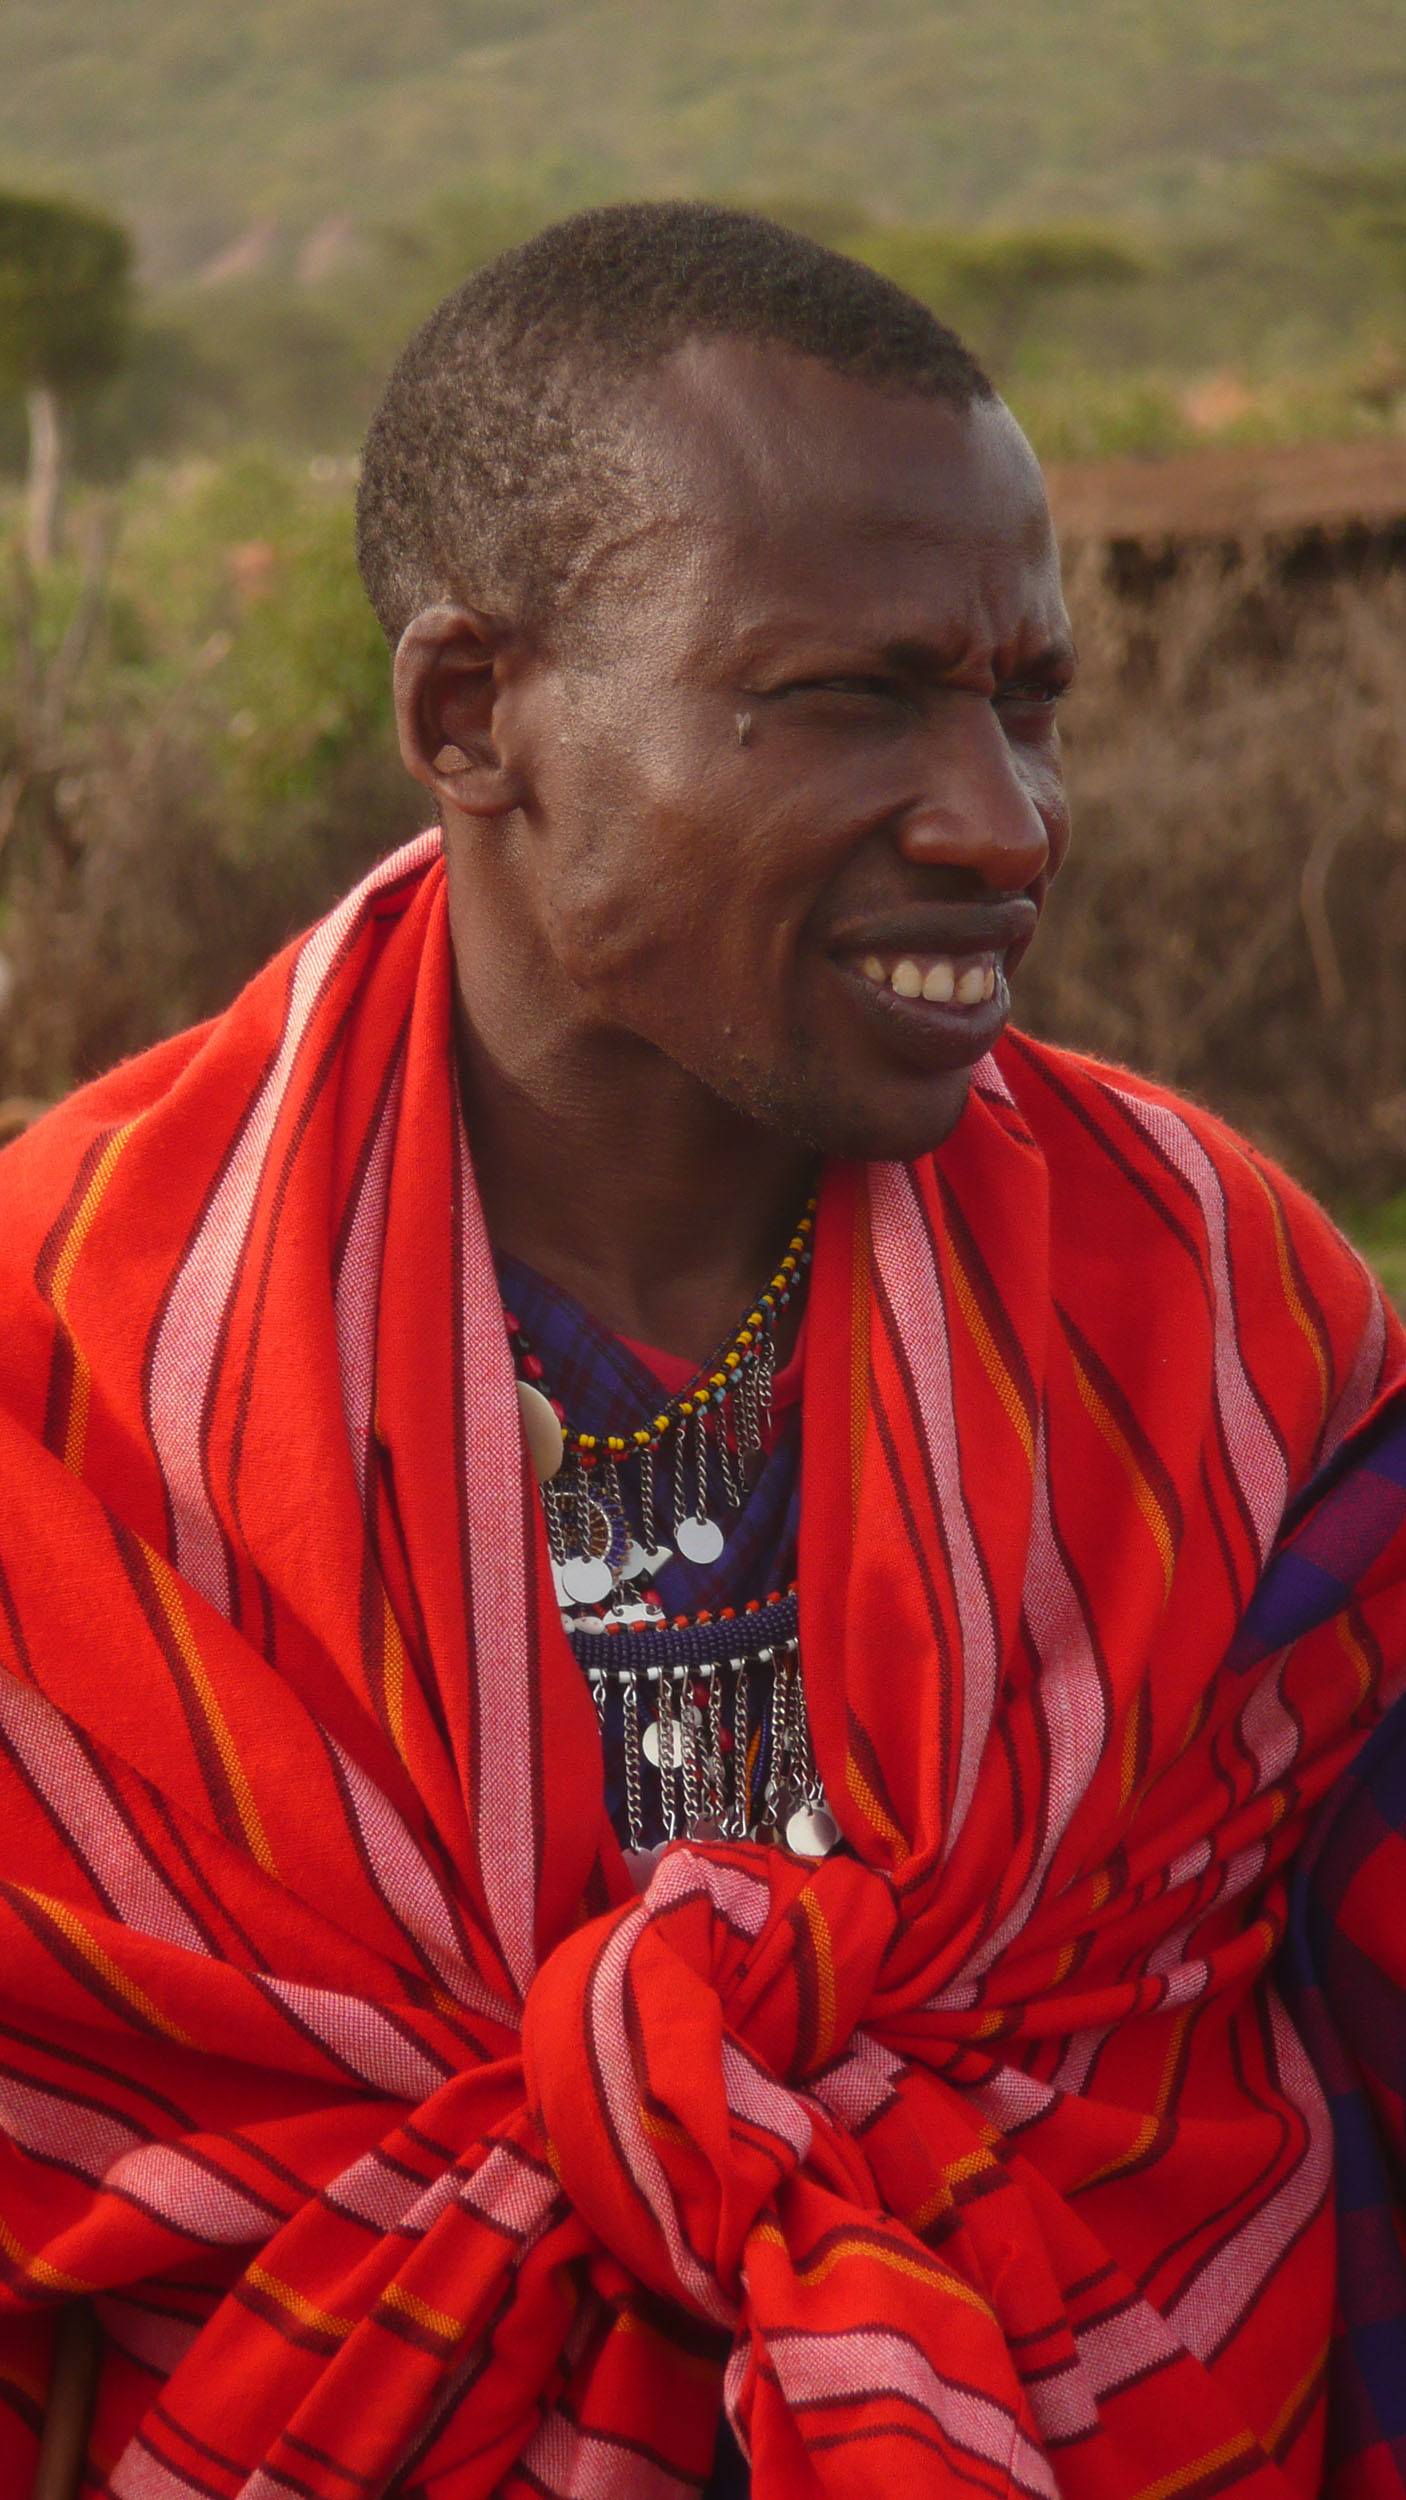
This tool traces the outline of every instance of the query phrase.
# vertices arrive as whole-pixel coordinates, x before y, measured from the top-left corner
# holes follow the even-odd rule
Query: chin
[[[935,1151],[954,1131],[968,1100],[972,1071],[964,1068],[918,1087],[904,1086],[897,1098],[853,1096],[837,1082],[822,1090],[810,1087],[783,1095],[773,1088],[763,1121],[792,1141],[833,1160],[911,1162]]]

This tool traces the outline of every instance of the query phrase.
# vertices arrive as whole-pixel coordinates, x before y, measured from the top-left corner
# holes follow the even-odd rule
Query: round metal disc
[[[516,1387],[522,1426],[531,1466],[538,1482],[545,1483],[556,1476],[562,1464],[565,1444],[561,1424],[548,1398],[532,1384],[520,1380]]]
[[[632,1535],[621,1568],[621,1578],[632,1580],[645,1575],[654,1576],[670,1557],[672,1549],[662,1544],[652,1549],[643,1548]]]
[[[840,1837],[838,1822],[825,1806],[803,1805],[791,1814],[785,1825],[785,1845],[793,1854],[808,1858],[823,1858],[835,1847]]]
[[[657,1721],[652,1721],[643,1732],[641,1747],[645,1759],[656,1769],[661,1768],[661,1755],[662,1751],[660,1727]],[[671,1744],[671,1754],[677,1747],[676,1736]]]
[[[675,1536],[678,1550],[689,1561],[698,1565],[712,1564],[722,1554],[724,1543],[723,1533],[715,1522],[707,1518],[687,1517],[676,1527]]]
[[[579,1604],[593,1604],[601,1602],[610,1595],[614,1583],[609,1565],[604,1559],[578,1555],[571,1557],[560,1567],[559,1581],[568,1598]]]

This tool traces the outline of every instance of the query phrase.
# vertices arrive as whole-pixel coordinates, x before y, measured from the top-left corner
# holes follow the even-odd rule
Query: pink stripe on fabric
[[[1386,1348],[1386,1317],[1381,1291],[1365,1266],[1359,1263],[1369,1296],[1367,1318],[1354,1361],[1325,1433],[1322,1462],[1326,1463],[1349,1431],[1360,1420],[1374,1400],[1381,1377]]]
[[[65,1719],[43,1693],[7,1675],[0,1675],[0,1728],[86,1868],[99,1881],[125,1927],[203,1955],[207,1949],[204,1938],[177,1895],[141,1849]]]
[[[464,1959],[449,1900],[397,1809],[358,1763],[336,1741],[329,1738],[359,1837],[384,1901],[403,1932],[429,1959],[446,1988],[461,2003],[516,2030],[518,2011],[505,2000],[494,1997]]]
[[[869,2124],[892,2100],[896,2083],[905,2071],[904,2061],[864,2032],[855,2033],[844,2055],[812,2079],[809,2089],[827,2111],[853,2132]]]
[[[972,1953],[959,1976],[967,1981],[983,1974],[1025,1924],[1041,1894],[1054,1855],[1106,1754],[1107,1732],[1105,1700],[1083,1613],[1056,1541],[1050,1504],[1046,1445],[1043,1419],[1037,1441],[1024,1605],[1031,1643],[1041,1661],[1034,1693],[1046,1736],[1048,1768],[1042,1795],[1043,1827],[1038,1856],[1018,1899],[999,1926]]]
[[[202,2332],[202,2322],[174,2318],[150,2310],[136,2300],[102,2294],[92,2302],[102,2337],[164,2378],[170,2376]]]
[[[1097,2397],[1113,2394],[1159,2362],[1173,2359],[1185,2348],[1166,2320],[1144,2300],[1139,2298],[1112,2316],[1074,2334],[1081,2362]]]
[[[765,2132],[788,2146],[798,2163],[803,2162],[811,2149],[814,2132],[812,2120],[799,2096],[759,2070],[727,2034],[723,2034],[721,2062],[725,2095],[731,2114],[745,2124]]]
[[[125,2154],[109,2168],[106,2185],[125,2194],[184,2235],[214,2245],[264,2244],[269,2236],[272,2219],[269,2206],[244,2194],[234,2182],[221,2178],[174,2145],[152,2143]]]
[[[486,2221],[519,2240],[537,2236],[561,2200],[561,2191],[554,2177],[527,2160],[512,2144],[498,2144],[471,2173],[457,2178],[458,2201]]]
[[[625,2443],[590,2430],[583,2430],[558,2408],[546,2416],[521,2456],[520,2465],[554,2500],[698,2500],[698,2483],[676,2477],[655,2461]]]
[[[985,2395],[940,2377],[914,2343],[894,2332],[870,2328],[841,2333],[804,2335],[792,2329],[769,2337],[767,2347],[785,2399],[793,2410],[868,2398],[899,2397],[925,2416],[957,2447],[1002,2470],[1019,2491],[1047,2500],[1058,2500],[1058,2488],[1050,2464],[1009,2413]]]
[[[138,2433],[123,2452],[110,2473],[108,2488],[113,2500],[209,2500],[209,2484],[189,2481],[155,2458]],[[238,2500],[254,2500],[247,2481],[240,2489]],[[286,2500],[286,2488],[277,2500]]]
[[[658,1862],[641,1904],[651,1916],[706,1894],[718,1913],[734,1931],[753,1939],[761,1933],[772,1913],[772,1898],[768,1885],[735,1865],[718,1863],[685,1847],[670,1851]]]
[[[336,1281],[334,1313],[342,1398],[359,1499],[365,1508],[375,1392],[376,1329],[390,1168],[405,1079],[405,1052],[402,1046],[363,1171]]]
[[[1297,2234],[1312,2218],[1330,2191],[1333,2152],[1332,2127],[1321,2086],[1278,1994],[1270,1990],[1269,2007],[1281,2091],[1304,2120],[1307,2136],[1304,2153],[1290,2176],[1215,2253],[1168,2312],[1169,2321],[1190,2352],[1203,2361],[1211,2359],[1251,2307]]]
[[[540,1811],[534,1765],[532,1671],[527,1628],[529,1572],[523,1480],[526,1464],[514,1377],[492,1252],[479,1205],[462,1119],[456,1128],[463,1281],[459,1355],[466,1440],[464,1494],[470,1562],[471,1653],[477,1678],[473,1829],[485,1902],[506,1969],[524,1997],[536,1967],[534,1920]]]
[[[1284,1702],[1282,1687],[1288,1652],[1283,1652],[1261,1673],[1240,1715],[1238,1730],[1258,1769],[1256,1794],[1260,1794],[1278,1780],[1294,1761],[1302,1744],[1302,1726]]]
[[[288,2008],[308,2031],[368,2085],[418,2106],[445,2082],[449,2069],[410,2039],[376,2007],[363,1999],[266,1974],[257,1982],[267,1994]]]
[[[909,1172],[902,1164],[877,1164],[868,1169],[871,1226],[876,1267],[892,1310],[908,1368],[939,1514],[948,1545],[962,1647],[958,1762],[951,1814],[943,1842],[944,1854],[951,1854],[975,1794],[978,1767],[991,1729],[999,1678],[997,1629],[964,1494],[942,1278]]]
[[[131,2154],[143,2141],[137,2130],[110,2114],[5,2073],[0,2076],[0,2114],[6,2133],[31,2154],[71,2165],[93,2181],[102,2181],[122,2158]]]
[[[626,1915],[608,1937],[592,1973],[587,1999],[587,2019],[607,2112],[621,2160],[656,2219],[677,2279],[687,2296],[719,2324],[732,2325],[735,2313],[714,2279],[698,2262],[683,2236],[668,2178],[644,2131],[624,2005],[625,1985],[632,1948],[649,1915],[643,1903]]]
[[[359,2157],[321,2190],[322,2202],[338,2212],[382,2233],[401,2228],[412,2210],[426,2195],[426,2182],[393,2166],[376,2150]],[[436,2179],[430,2186],[438,2189],[442,2183]]]
[[[375,893],[437,855],[441,837],[436,833],[421,836],[377,866],[312,933],[297,956],[281,1042],[193,1242],[175,1278],[154,1346],[148,1394],[150,1434],[172,1507],[175,1534],[172,1560],[178,1572],[226,1616],[232,1600],[221,1530],[205,1482],[202,1442],[206,1409],[237,1270],[251,1229],[270,1145],[304,1040],[343,943]]]
[[[1208,1155],[1185,1121],[1164,1105],[1147,1102],[1114,1086],[1108,1090],[1129,1111],[1192,1188],[1200,1205],[1206,1233],[1213,1298],[1215,1383],[1217,1401],[1233,1471],[1255,1531],[1261,1563],[1266,1560],[1282,1519],[1289,1487],[1284,1458],[1254,1390],[1240,1353],[1231,1286],[1226,1205],[1222,1184]]]

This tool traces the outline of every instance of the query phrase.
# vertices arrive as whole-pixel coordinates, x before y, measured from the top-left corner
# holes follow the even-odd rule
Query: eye
[[[902,700],[902,691],[896,680],[887,677],[859,675],[838,675],[831,677],[804,679],[785,684],[774,691],[784,696],[817,692],[829,694],[853,695],[883,700]]]
[[[1027,706],[1053,712],[1070,689],[1070,680],[1043,679],[1004,685],[998,689],[993,699],[998,705]]]

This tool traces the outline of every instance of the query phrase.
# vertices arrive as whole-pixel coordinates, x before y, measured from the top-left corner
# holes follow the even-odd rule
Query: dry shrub
[[[1402,1186],[1406,1156],[1406,579],[1386,574],[1290,581],[1268,561],[1185,555],[1165,578],[1132,592],[1114,587],[1104,558],[1086,549],[1069,566],[1069,596],[1083,669],[1067,715],[1067,755],[1076,826],[1074,847],[1021,983],[1021,1019],[1041,1033],[1160,1076],[1225,1113],[1321,1190],[1368,1199]]]

